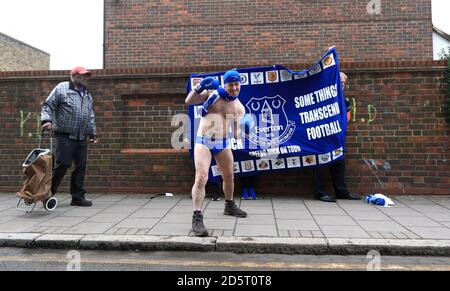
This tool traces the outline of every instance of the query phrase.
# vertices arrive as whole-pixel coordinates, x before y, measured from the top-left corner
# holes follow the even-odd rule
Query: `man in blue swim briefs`
[[[238,208],[233,199],[234,185],[234,175],[233,168],[234,162],[232,152],[227,141],[227,131],[230,127],[234,128],[234,137],[239,137],[239,123],[245,112],[244,107],[238,98],[240,90],[240,74],[235,70],[230,70],[225,73],[224,78],[224,88],[219,86],[219,82],[215,79],[210,77],[204,79],[191,90],[186,98],[185,103],[190,105],[203,103],[202,116],[195,141],[194,153],[195,175],[195,181],[192,190],[192,195],[194,210],[192,221],[192,229],[195,235],[200,236],[208,236],[208,232],[203,222],[202,206],[205,198],[205,188],[208,178],[208,173],[213,155],[221,172],[223,180],[223,189],[225,196],[225,205],[224,214],[239,217],[246,217],[247,213]]]

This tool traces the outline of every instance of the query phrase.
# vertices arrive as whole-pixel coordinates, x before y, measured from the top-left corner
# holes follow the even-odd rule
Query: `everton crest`
[[[246,106],[250,113],[254,116],[256,125],[252,127],[247,138],[254,144],[263,148],[269,148],[278,146],[289,140],[295,132],[295,122],[288,120],[288,118],[284,108],[286,101],[279,95],[271,97],[251,98],[246,105]]]

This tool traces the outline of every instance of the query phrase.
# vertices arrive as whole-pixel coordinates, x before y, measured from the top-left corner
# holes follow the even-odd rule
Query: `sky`
[[[81,65],[90,69],[102,68],[103,64],[103,0],[0,0],[0,32],[10,36],[51,54],[50,65],[51,70],[68,69]],[[433,24],[450,35],[450,0],[432,0],[433,8]]]
[[[76,66],[82,66],[92,69],[102,68],[103,64],[103,0],[0,0],[0,32],[33,46],[50,54],[50,69],[70,69]]]
[[[448,0],[432,0],[432,5],[433,23],[436,27],[442,30],[448,34],[450,34],[450,16],[449,18],[450,10],[450,1]]]

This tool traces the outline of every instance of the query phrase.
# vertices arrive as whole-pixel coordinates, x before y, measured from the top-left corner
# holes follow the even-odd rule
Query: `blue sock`
[[[258,198],[257,197],[257,196],[252,186],[249,191],[249,194],[252,199]]]

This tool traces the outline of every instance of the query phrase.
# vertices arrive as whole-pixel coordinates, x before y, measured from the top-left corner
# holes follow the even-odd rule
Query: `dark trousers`
[[[340,159],[331,164],[326,166],[316,167],[314,170],[314,191],[316,196],[321,196],[328,195],[325,185],[324,181],[328,171],[328,169],[331,176],[332,181],[336,196],[345,196],[349,194],[345,181],[345,159]]]
[[[211,194],[207,196],[211,196],[213,198],[219,198],[224,195],[223,193],[222,186],[220,182],[207,182],[205,190],[208,195],[209,193]]]
[[[250,188],[254,187],[255,181],[256,180],[255,176],[244,176],[240,178],[239,177],[239,181],[243,189],[244,188]]]
[[[57,135],[57,143],[56,147],[55,164],[53,171],[52,184],[51,190],[53,194],[56,194],[58,188],[67,171],[74,161],[75,168],[71,176],[70,193],[73,199],[79,200],[83,200],[85,196],[84,181],[86,169],[87,153],[87,141],[72,140],[67,137],[69,136]]]

